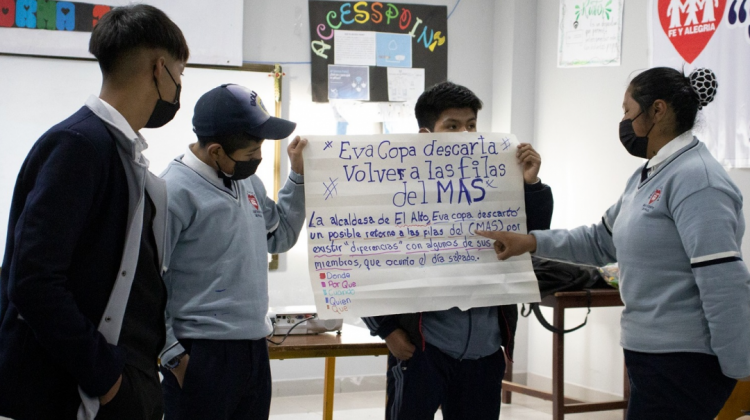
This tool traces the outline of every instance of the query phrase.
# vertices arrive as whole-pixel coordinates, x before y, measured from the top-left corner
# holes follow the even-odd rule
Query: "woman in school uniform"
[[[620,139],[627,152],[649,160],[631,176],[620,199],[607,210],[599,223],[570,230],[533,231],[529,236],[500,232],[477,232],[495,240],[495,248],[500,260],[528,252],[538,256],[600,266],[619,262],[621,295],[625,306],[621,321],[621,341],[631,385],[628,419],[713,419],[723,406],[738,380],[750,380],[750,274],[741,257],[740,248],[745,227],[740,191],[705,146],[691,132],[699,110],[713,100],[717,87],[716,76],[708,69],[697,69],[687,76],[671,68],[651,68],[634,78],[625,92],[623,104],[624,116],[620,124]]]

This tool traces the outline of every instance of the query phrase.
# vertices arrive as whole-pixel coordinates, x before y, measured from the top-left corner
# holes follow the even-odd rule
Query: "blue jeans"
[[[665,420],[669,419],[692,420],[713,420],[731,394],[737,381],[722,375],[717,356],[698,353],[644,353],[624,350],[625,361],[630,381],[631,392],[628,407],[628,420]]]

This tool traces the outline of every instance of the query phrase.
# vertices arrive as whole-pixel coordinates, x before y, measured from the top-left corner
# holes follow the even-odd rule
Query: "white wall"
[[[645,1],[625,2],[622,61],[618,67],[557,68],[559,1],[540,0],[536,24],[537,29],[535,118],[536,146],[543,159],[543,178],[553,189],[555,200],[553,228],[568,228],[597,222],[605,210],[618,199],[627,179],[642,161],[627,154],[618,140],[618,124],[622,117],[621,103],[631,72],[648,67],[648,32]],[[617,394],[622,394],[622,351],[619,345],[619,317],[622,309],[614,308],[593,309],[586,327],[566,336],[566,382]],[[529,323],[528,352],[528,373],[551,377],[551,334],[533,320]],[[575,325],[583,320],[585,309],[567,310],[568,325]],[[552,320],[551,310],[544,310],[545,316]]]
[[[618,139],[618,124],[622,117],[621,102],[627,85],[636,71],[649,67],[648,0],[625,1],[622,61],[621,66],[566,69],[556,68],[556,56],[558,37],[559,2],[555,0],[538,0],[536,27],[536,94],[535,121],[536,147],[543,157],[542,177],[553,189],[555,200],[553,228],[569,228],[597,222],[603,213],[620,195],[627,179],[643,161],[626,154]],[[566,336],[566,382],[616,394],[622,394],[622,350],[619,345],[621,308],[593,309],[586,327]],[[551,378],[551,334],[534,321],[529,322],[528,348],[528,372]],[[750,195],[750,170],[731,170],[730,175],[746,196]],[[569,326],[577,325],[585,317],[585,309],[567,311]],[[543,312],[551,320],[551,309]],[[749,244],[745,234],[744,249]]]
[[[304,135],[336,134],[335,120],[330,105],[312,103],[311,96],[308,2],[304,0],[245,0],[245,17],[244,58],[245,62],[281,63],[287,75],[284,82],[283,115],[299,124],[295,134]],[[479,116],[478,125],[480,131],[492,131],[493,84],[494,6],[493,0],[469,0],[459,3],[448,23],[448,76],[451,81],[468,86],[484,100],[484,107]],[[306,232],[303,233],[297,246],[282,258],[281,269],[269,276],[269,290],[271,305],[288,305],[313,304],[313,297],[307,270],[306,247]],[[272,371],[275,380],[287,380],[323,377],[323,360],[300,360],[272,361]],[[386,358],[362,357],[342,359],[338,362],[337,375],[344,376],[384,375]],[[406,3],[446,5],[449,14],[458,1],[454,0],[410,0]]]
[[[537,0],[500,0],[495,4],[494,19],[493,88],[492,105],[492,132],[513,132],[521,142],[528,142],[536,146],[534,120],[536,77],[535,73],[536,63],[536,30]],[[527,361],[528,319],[520,318],[518,324],[513,368],[515,374],[527,372]]]

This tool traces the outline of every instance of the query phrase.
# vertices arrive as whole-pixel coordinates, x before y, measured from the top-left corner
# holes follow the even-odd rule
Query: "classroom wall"
[[[445,5],[452,14],[449,20],[449,78],[474,90],[485,102],[479,117],[479,131],[513,132],[522,141],[531,142],[543,156],[541,176],[553,189],[555,200],[554,228],[569,228],[598,221],[605,210],[618,198],[628,176],[643,162],[626,154],[618,142],[617,129],[621,116],[622,96],[632,72],[649,67],[647,0],[628,1],[625,6],[622,65],[617,67],[559,69],[556,65],[559,0],[407,0],[411,3]],[[245,62],[282,63],[285,73],[282,115],[298,123],[297,134],[336,134],[336,120],[330,105],[311,103],[309,32],[307,0],[244,0],[244,58]],[[622,394],[622,353],[619,343],[619,318],[621,309],[593,309],[587,327],[566,336],[566,378],[569,383],[616,394]],[[270,274],[269,291],[272,305],[313,304],[307,269],[305,231],[298,245],[281,259],[281,269]],[[534,320],[522,319],[519,324],[514,368],[517,373],[526,372],[543,377],[551,377],[551,335]],[[373,383],[365,379],[382,377],[386,362],[384,357],[339,358],[336,375],[346,377],[352,385]],[[323,360],[272,361],[274,381],[313,383],[323,377]],[[731,170],[730,174],[745,195],[750,195],[750,170]],[[586,310],[568,310],[569,325],[581,323]],[[15,173],[0,171],[0,175],[15,177]],[[746,235],[743,246],[746,250],[750,235]],[[543,310],[550,320],[552,311]],[[283,154],[282,168],[288,164]]]
[[[536,32],[535,28],[537,0],[498,0],[495,4],[492,85],[492,132],[514,133],[520,142],[535,144],[534,127],[534,96],[536,81],[535,73],[536,61]],[[527,372],[527,343],[528,319],[520,318],[517,326],[513,370],[516,375]]]
[[[536,45],[535,144],[543,159],[541,176],[553,189],[556,200],[552,228],[570,228],[599,221],[605,210],[617,200],[628,178],[644,162],[625,153],[618,137],[618,124],[622,117],[621,103],[627,84],[637,71],[648,68],[650,52],[648,10],[649,1],[625,1],[622,59],[621,66],[568,69],[556,67],[558,34],[559,2],[555,0],[537,0]],[[566,382],[601,391],[621,395],[623,377],[619,322],[621,308],[602,308],[592,310],[586,327],[566,336]],[[551,334],[532,319],[528,324],[528,374],[551,377]],[[728,171],[746,197],[750,195],[750,169]],[[579,324],[584,318],[586,309],[566,310],[568,327]],[[548,320],[552,320],[552,310],[542,309]],[[746,233],[742,248],[748,249],[748,237]],[[746,212],[746,225],[749,220]]]
[[[552,228],[570,228],[599,221],[604,211],[617,200],[628,178],[643,161],[626,154],[618,139],[618,124],[622,117],[621,103],[631,72],[648,67],[648,29],[646,15],[646,1],[625,2],[622,56],[621,65],[613,67],[557,68],[559,1],[539,0],[536,21],[536,72],[535,117],[536,147],[543,159],[541,176],[552,188],[556,200]],[[620,308],[593,309],[586,327],[566,336],[566,367],[566,382],[615,394],[622,394],[622,351],[619,345],[619,326]],[[551,355],[552,335],[535,320],[531,320],[528,327],[528,373],[551,378]],[[584,320],[586,309],[566,310],[567,325],[575,326]],[[552,310],[542,309],[548,320],[552,320]]]
[[[281,63],[286,74],[283,87],[283,115],[298,123],[296,134],[304,135],[336,134],[336,120],[330,105],[312,103],[311,96],[308,4],[306,0],[284,0],[271,2],[262,0],[245,0],[245,19],[244,58],[245,62]],[[453,0],[410,0],[405,3],[445,5],[449,13],[453,12],[448,22],[448,77],[454,82],[465,85],[477,93],[484,100],[484,107],[479,116],[478,125],[480,131],[491,131],[493,110],[493,54],[495,25],[493,21],[495,6],[493,0],[475,0],[460,2]],[[282,257],[280,271],[270,273],[269,290],[271,305],[291,305],[314,304],[307,269],[305,231],[296,247]],[[275,381],[310,380],[323,377],[323,360],[286,360],[272,362],[272,371]],[[384,375],[386,363],[385,357],[341,358],[337,364],[337,376],[363,377]]]

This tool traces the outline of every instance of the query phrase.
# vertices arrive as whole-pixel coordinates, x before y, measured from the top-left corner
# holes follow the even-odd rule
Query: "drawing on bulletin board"
[[[76,2],[45,0],[0,0],[0,27],[13,27],[31,29],[90,32],[102,16],[111,10],[111,7],[106,5]]]
[[[447,7],[411,4],[370,2],[311,1],[309,5],[311,40],[311,64],[312,96],[313,102],[326,102],[330,100],[345,99],[376,102],[402,102],[416,100],[425,88],[447,79]]]
[[[91,32],[101,18],[115,7],[131,4],[132,0],[92,0],[84,2],[45,0],[0,0],[0,53],[40,56],[84,58],[92,58],[88,48]],[[143,0],[138,2],[152,5],[163,11],[181,28],[191,50],[190,64],[242,66],[242,48],[243,0],[233,0],[208,3],[203,0],[184,0],[177,2],[166,0]]]

